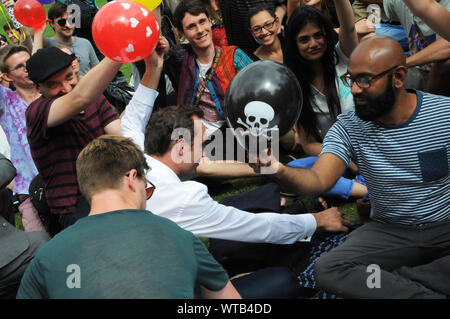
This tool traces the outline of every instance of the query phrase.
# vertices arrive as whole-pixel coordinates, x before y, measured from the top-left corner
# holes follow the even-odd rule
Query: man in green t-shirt
[[[78,182],[81,192],[90,203],[91,207],[90,214],[58,234],[41,249],[24,274],[18,293],[16,298],[162,298],[179,299],[194,298],[194,291],[198,291],[204,298],[240,298],[239,294],[230,282],[224,269],[215,261],[206,248],[192,233],[184,230],[168,219],[157,216],[145,210],[146,201],[156,189],[145,177],[147,166],[143,153],[129,139],[118,136],[105,135],[94,140],[85,147],[78,157],[76,165]]]

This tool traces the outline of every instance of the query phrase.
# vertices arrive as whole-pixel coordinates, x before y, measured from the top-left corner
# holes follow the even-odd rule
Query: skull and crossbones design
[[[245,123],[239,116],[237,123],[243,125],[247,129],[242,135],[264,136],[268,140],[272,139],[266,133],[273,130],[278,130],[278,126],[276,125],[269,129],[269,123],[273,120],[275,113],[271,105],[261,101],[253,101],[246,104],[244,109],[244,113],[246,117]]]

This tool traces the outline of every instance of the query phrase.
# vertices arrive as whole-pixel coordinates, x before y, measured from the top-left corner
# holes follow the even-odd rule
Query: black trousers
[[[315,264],[315,278],[319,287],[329,292],[345,298],[394,298],[398,299],[415,298],[443,298],[450,295],[450,221],[439,222],[415,226],[406,226],[387,224],[372,221],[351,232],[344,243],[321,256]]]
[[[269,267],[277,267],[282,266],[287,267],[297,274],[301,273],[308,265],[310,248],[310,244],[301,242],[285,245],[265,243],[251,243],[211,238],[209,249],[214,258],[226,269],[230,276],[233,276],[240,273],[250,272]],[[222,200],[221,204],[235,207],[239,209],[255,213],[264,212],[280,212],[280,190],[278,185],[274,183],[270,183],[244,194],[240,194],[228,197]]]

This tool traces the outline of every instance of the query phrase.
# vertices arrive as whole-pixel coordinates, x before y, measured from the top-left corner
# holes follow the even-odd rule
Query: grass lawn
[[[227,186],[223,192],[216,194],[211,195],[216,201],[220,201],[225,197],[247,192],[265,184],[266,183],[271,181],[267,178],[241,178],[239,179],[234,179],[222,181],[223,184]],[[356,203],[353,201],[349,201],[339,206],[339,208],[344,214],[349,221],[353,224],[358,224],[367,222],[368,220],[364,218],[360,218],[356,208]],[[291,204],[295,200],[299,200],[303,202],[307,208],[309,212],[313,212],[315,208],[314,201],[314,197],[303,195],[292,198],[287,197],[287,204]]]

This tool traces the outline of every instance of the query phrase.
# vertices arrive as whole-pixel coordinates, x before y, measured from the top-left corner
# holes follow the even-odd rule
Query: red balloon
[[[139,61],[150,55],[158,43],[159,40],[160,28],[156,19],[151,11],[135,2],[123,1],[112,1],[105,5],[99,10],[94,18],[92,26],[92,33],[94,41],[100,51],[109,58],[115,61],[123,63],[130,63]]]
[[[13,8],[14,15],[18,22],[27,27],[30,27],[35,29],[39,29],[45,24],[46,20],[46,14],[43,5],[36,0],[18,0],[15,4]]]

